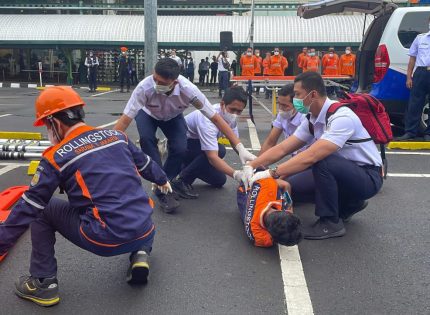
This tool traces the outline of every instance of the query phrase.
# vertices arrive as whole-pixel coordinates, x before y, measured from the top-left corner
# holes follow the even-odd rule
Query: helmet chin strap
[[[50,124],[52,129],[53,129],[54,134],[58,141],[61,142],[61,139],[58,131],[56,126],[54,122],[54,119],[52,115],[51,115],[47,117],[47,121],[48,120]]]

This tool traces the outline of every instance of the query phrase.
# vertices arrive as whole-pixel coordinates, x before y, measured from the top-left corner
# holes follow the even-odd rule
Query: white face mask
[[[257,57],[261,55],[258,53],[255,54]]]
[[[310,52],[309,55],[309,56],[313,57],[311,56],[315,56],[315,53],[314,52]]]
[[[347,54],[350,54],[351,52],[351,50],[345,50],[346,55]]]
[[[279,53],[280,52],[276,51],[275,50],[274,55],[278,56],[276,55],[279,55]]]
[[[331,57],[335,56],[334,55],[334,53],[330,52],[329,55]]]
[[[232,114],[228,112],[224,109],[224,113],[223,111],[222,116],[227,123],[232,124],[235,122],[236,122],[237,116],[237,114]]]
[[[173,87],[173,85],[166,86],[164,85],[155,84],[154,87],[155,90],[157,94],[165,94],[171,91]]]
[[[294,109],[292,109],[287,111],[281,110],[279,110],[279,115],[284,119],[290,120],[294,115]]]
[[[247,52],[247,56],[252,56],[252,52]]]

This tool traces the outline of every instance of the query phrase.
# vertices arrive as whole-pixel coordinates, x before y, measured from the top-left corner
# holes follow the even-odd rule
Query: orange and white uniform
[[[303,71],[306,72],[311,71],[315,72],[319,72],[319,68],[321,61],[320,63],[320,58],[317,56],[308,56],[305,60],[303,64]]]
[[[281,203],[281,191],[275,179],[271,178],[267,178],[256,181],[251,188],[246,193],[242,184],[239,188],[237,194],[237,202],[244,224],[245,231],[248,237],[253,243],[255,246],[264,247],[269,247],[273,245],[273,239],[265,227],[263,218],[268,209],[267,207],[269,202],[277,201]],[[275,203],[272,207],[278,207]],[[278,210],[282,210],[280,204]]]
[[[345,75],[354,76],[355,74],[356,55],[352,54],[342,54],[339,60],[339,74],[341,75]]]
[[[255,54],[254,58],[256,59],[256,64],[254,70],[254,75],[261,75],[262,73],[263,64],[263,60],[261,56],[256,56]]]
[[[338,71],[339,57],[337,54],[333,54],[331,57],[330,54],[326,54],[323,56],[322,63],[323,71],[323,75],[338,75],[339,73]]]
[[[249,56],[245,55],[242,55],[240,59],[240,65],[242,70],[241,73],[242,76],[253,76],[254,74],[255,69],[257,65],[257,61],[255,56],[253,55]]]
[[[288,62],[286,58],[280,55],[275,55],[270,57],[268,66],[269,68],[269,73],[267,74],[274,76],[283,76],[284,74],[285,69],[288,68]]]
[[[266,59],[263,59],[262,63],[263,67],[263,75],[269,75],[269,58],[264,58]]]
[[[308,56],[307,53],[303,53],[303,52],[299,54],[297,58],[297,64],[299,68],[303,70],[304,64],[304,62]]]

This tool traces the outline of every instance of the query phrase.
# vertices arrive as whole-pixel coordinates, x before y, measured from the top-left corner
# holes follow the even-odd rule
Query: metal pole
[[[250,34],[250,47],[253,51],[254,47],[254,0],[252,0],[251,7],[251,17]]]
[[[145,77],[151,75],[157,61],[158,48],[157,35],[157,0],[144,0],[144,18],[145,36],[144,45],[145,67]]]

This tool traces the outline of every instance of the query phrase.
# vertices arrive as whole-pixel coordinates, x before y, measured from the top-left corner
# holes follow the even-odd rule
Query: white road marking
[[[15,165],[11,164],[9,165],[8,165],[0,169],[0,175],[2,175],[17,168],[21,166],[22,165]]]
[[[102,125],[101,125],[96,128],[104,128],[115,124],[119,121],[118,120],[114,120],[116,121],[113,121],[109,123]]]
[[[279,245],[279,252],[283,283],[284,283],[284,291],[288,315],[313,315],[313,309],[304,275],[299,252],[297,246],[287,247]],[[249,118],[247,120],[251,142],[251,146],[253,150],[260,150],[261,146],[255,126]]]
[[[250,136],[251,142],[251,146],[253,150],[260,150],[261,148],[260,142],[258,138],[258,134],[255,126],[251,119],[247,119],[247,122]]]
[[[2,114],[4,115],[0,115],[0,118],[10,116],[13,114]]]
[[[31,164],[29,163],[16,163],[4,162],[0,162],[0,166],[12,166],[23,167],[27,167]]]
[[[254,96],[252,96],[255,101],[261,106],[272,116],[272,110],[271,110],[268,108],[259,100]]]
[[[299,252],[297,245],[289,247],[278,245],[282,275],[288,315],[313,315],[314,313],[306,281],[304,274]]]
[[[89,96],[91,97],[95,97],[106,94],[115,92],[119,91],[119,89],[115,89],[115,90],[108,91],[95,94]]]
[[[390,171],[387,175],[388,177],[392,177],[409,178],[430,178],[430,174],[426,174],[412,173],[411,174],[407,173],[390,173]]]

